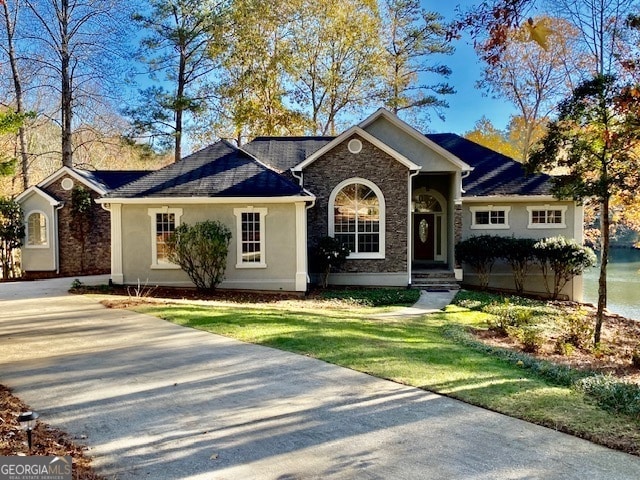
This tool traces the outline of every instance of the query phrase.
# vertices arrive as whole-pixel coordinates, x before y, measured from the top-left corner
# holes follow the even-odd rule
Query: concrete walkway
[[[173,325],[155,318],[126,311],[106,309],[89,298],[65,295],[71,280],[0,284],[0,382],[9,386],[50,424],[62,428],[89,445],[98,471],[111,479],[279,479],[453,479],[457,480],[544,479],[640,479],[640,458],[603,448],[582,440],[414,388],[406,387],[304,357]]]
[[[451,303],[458,290],[439,290],[435,291],[421,290],[420,296],[418,300],[413,306],[398,310],[398,311],[379,314],[375,317],[403,317],[418,316],[441,311]]]

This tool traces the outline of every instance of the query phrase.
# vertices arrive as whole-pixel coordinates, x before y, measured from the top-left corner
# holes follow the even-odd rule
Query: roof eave
[[[305,202],[312,202],[316,200],[315,195],[303,195],[274,196],[266,197],[141,197],[131,198],[121,197],[115,198],[105,197],[95,200],[100,204],[109,204],[113,203],[120,204],[220,204],[257,203],[264,203],[279,204]]]

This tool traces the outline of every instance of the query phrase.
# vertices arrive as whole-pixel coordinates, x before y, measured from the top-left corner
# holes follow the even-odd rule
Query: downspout
[[[308,190],[303,186],[303,173],[301,172],[297,176],[296,172],[291,169],[291,173],[294,177],[294,178],[298,179],[299,185],[302,188],[303,192],[310,196],[311,201],[305,206],[305,210],[307,211],[315,206],[316,202],[316,197]],[[306,278],[307,286],[311,283],[309,272],[308,244],[308,228],[307,221],[308,215],[305,215],[304,222],[305,222],[304,235],[305,236],[304,241],[305,256],[306,260],[305,262]]]
[[[413,254],[412,249],[412,240],[413,236],[412,227],[412,210],[411,206],[412,198],[412,180],[416,175],[420,173],[420,170],[409,171],[408,182],[408,196],[407,213],[408,211],[407,220],[407,269],[408,277],[407,288],[411,288],[412,284],[412,258]]]
[[[60,202],[55,206],[54,215],[54,226],[53,230],[55,233],[55,243],[56,243],[54,251],[54,258],[56,270],[56,275],[60,275],[60,251],[59,253],[60,245],[60,239],[58,227],[59,223],[58,218],[58,211],[64,207],[64,202]]]

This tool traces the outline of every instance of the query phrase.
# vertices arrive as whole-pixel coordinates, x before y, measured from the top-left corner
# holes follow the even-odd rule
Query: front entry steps
[[[454,272],[447,270],[423,269],[412,271],[412,283],[410,287],[423,290],[459,290],[460,286],[456,280]]]

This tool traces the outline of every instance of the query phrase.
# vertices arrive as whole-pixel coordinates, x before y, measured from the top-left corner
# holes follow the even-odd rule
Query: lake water
[[[633,319],[640,320],[640,249],[611,249],[607,271],[607,295],[608,299],[607,306],[608,310]],[[584,275],[584,301],[597,306],[599,266],[589,269]]]

